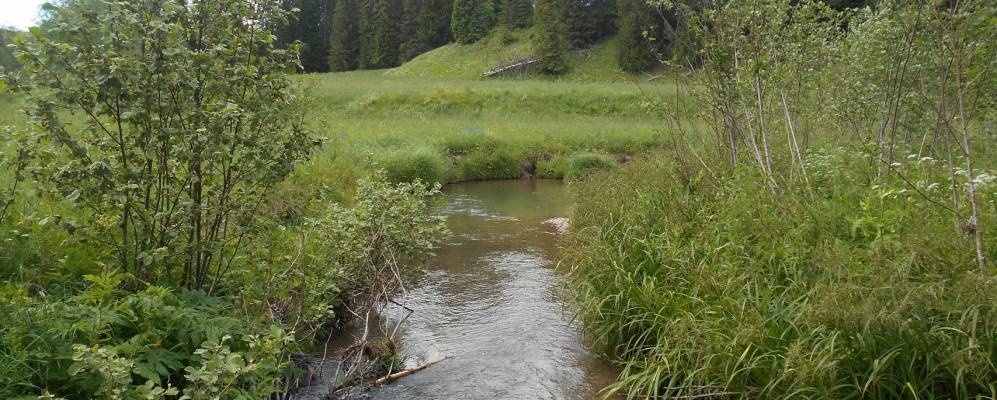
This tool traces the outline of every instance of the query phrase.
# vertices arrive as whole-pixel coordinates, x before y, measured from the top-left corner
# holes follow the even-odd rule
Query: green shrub
[[[537,161],[537,176],[544,178],[562,179],[567,176],[569,169],[568,161],[566,157],[562,156],[552,156],[548,158],[542,158]]]
[[[379,166],[384,169],[388,180],[395,183],[412,182],[418,179],[426,183],[445,183],[447,179],[446,174],[448,166],[446,160],[430,148],[421,147],[413,150],[400,150],[391,152],[381,156]]]
[[[587,180],[575,187],[576,205],[564,263],[570,266],[588,331],[622,367],[621,380],[610,389],[625,392],[629,398],[712,396],[724,392],[728,398],[788,399],[867,398],[986,398],[994,396],[997,371],[997,293],[991,289],[997,282],[995,269],[978,270],[971,236],[953,234],[952,216],[899,181],[876,183],[866,157],[845,150],[806,158],[811,186],[787,183],[774,192],[750,166],[718,177],[695,161],[640,161],[626,165],[604,179]],[[922,191],[933,193],[946,185],[946,167],[907,159],[902,167]],[[997,242],[991,236],[986,245],[992,258]],[[997,210],[990,208],[984,218],[994,222]]]
[[[458,158],[457,165],[460,180],[501,179],[509,179],[521,177],[523,173],[523,161],[524,157],[520,156],[510,149],[504,148],[500,148],[489,151],[469,153]]]
[[[117,274],[87,277],[90,287],[78,295],[64,301],[48,301],[28,295],[28,285],[6,284],[0,288],[0,316],[5,322],[0,329],[0,399],[40,395],[44,393],[70,398],[144,398],[150,394],[179,393],[196,398],[263,398],[277,390],[284,372],[289,368],[284,355],[293,350],[291,337],[277,327],[256,331],[247,322],[231,315],[239,315],[238,311],[228,308],[218,299],[196,291],[173,292],[169,289],[152,286],[133,294],[119,289],[128,276]]]
[[[594,171],[610,169],[616,167],[617,163],[613,157],[608,155],[588,152],[583,152],[571,156],[567,162],[567,169],[563,177],[573,181],[578,181],[584,179],[590,173]]]

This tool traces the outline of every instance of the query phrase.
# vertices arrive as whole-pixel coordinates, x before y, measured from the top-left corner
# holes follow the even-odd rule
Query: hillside
[[[492,33],[476,43],[468,45],[453,43],[431,50],[400,66],[386,71],[386,75],[396,76],[447,79],[481,79],[481,74],[499,64],[508,61],[528,58],[532,55],[531,29],[511,31],[500,30]],[[569,58],[570,66],[569,72],[555,79],[573,81],[628,81],[639,80],[640,76],[626,73],[620,70],[616,64],[617,38],[611,37],[587,49],[573,51]]]

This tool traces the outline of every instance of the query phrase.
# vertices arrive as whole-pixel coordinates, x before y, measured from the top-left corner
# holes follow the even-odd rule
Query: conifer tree
[[[486,1],[482,0],[454,0],[451,28],[453,33],[454,40],[459,43],[466,44],[474,43],[486,34],[487,14]]]
[[[532,0],[503,0],[500,10],[501,22],[504,26],[511,28],[524,28],[530,26],[532,22],[533,7]]]
[[[363,0],[360,18],[360,53],[358,66],[363,69],[374,69],[391,67],[397,65],[398,59],[398,41],[399,37],[397,19],[400,10],[398,0]]]
[[[421,0],[418,15],[416,19],[417,35],[421,43],[425,44],[427,49],[434,48],[450,42],[452,37],[451,28],[451,15],[454,8],[453,0]]]
[[[556,74],[563,73],[567,68],[565,54],[567,50],[565,27],[563,20],[565,8],[564,0],[537,0],[535,14],[535,41],[534,45],[538,56],[541,60],[540,65],[541,71],[548,74]]]
[[[647,70],[653,61],[653,50],[650,43],[644,38],[644,32],[649,28],[648,7],[642,0],[620,0],[620,7],[618,20],[619,30],[618,65],[624,71],[633,73]]]
[[[407,61],[428,49],[428,46],[418,34],[418,18],[421,7],[422,0],[403,0],[402,13],[400,32],[400,40],[399,57],[401,62]]]
[[[329,61],[330,71],[346,71],[356,69],[358,48],[357,13],[356,0],[337,0],[335,11],[332,22],[332,32],[330,40]]]
[[[278,36],[283,47],[287,46],[296,41],[300,41],[304,45],[299,56],[302,69],[306,72],[324,72],[329,70],[328,60],[329,40],[331,33],[331,19],[333,15],[334,0],[288,0],[282,3],[286,11],[297,7],[298,11],[288,22],[285,26],[279,29]]]
[[[616,0],[567,0],[565,21],[569,43],[572,47],[579,48],[593,44],[615,32],[616,6]]]

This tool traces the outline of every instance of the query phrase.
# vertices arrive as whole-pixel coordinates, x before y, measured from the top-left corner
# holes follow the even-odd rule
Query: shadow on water
[[[588,350],[577,326],[571,322],[571,312],[557,293],[564,277],[554,269],[558,251],[555,229],[543,221],[567,215],[570,199],[568,188],[560,182],[543,180],[477,182],[452,185],[447,188],[448,201],[443,211],[454,234],[454,239],[438,252],[432,264],[399,301],[414,310],[397,333],[400,354],[405,360],[405,368],[448,357],[443,362],[390,384],[372,389],[366,393],[373,399],[593,399],[601,388],[613,382],[616,372],[603,360]],[[387,326],[394,326],[406,313],[401,307],[393,306],[385,310],[382,320]]]

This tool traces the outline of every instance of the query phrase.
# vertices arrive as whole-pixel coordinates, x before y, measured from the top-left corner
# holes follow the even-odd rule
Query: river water
[[[454,237],[445,247],[438,251],[427,271],[417,279],[399,301],[414,311],[401,326],[396,337],[406,368],[447,357],[445,361],[392,383],[372,389],[366,393],[373,399],[595,399],[600,389],[613,382],[617,372],[588,349],[567,305],[557,292],[565,277],[555,267],[559,249],[554,227],[543,221],[566,216],[570,202],[568,188],[560,182],[545,180],[517,180],[463,183],[447,187],[447,203],[443,209]],[[381,322],[392,328],[406,313],[401,307],[393,306],[384,311]]]

